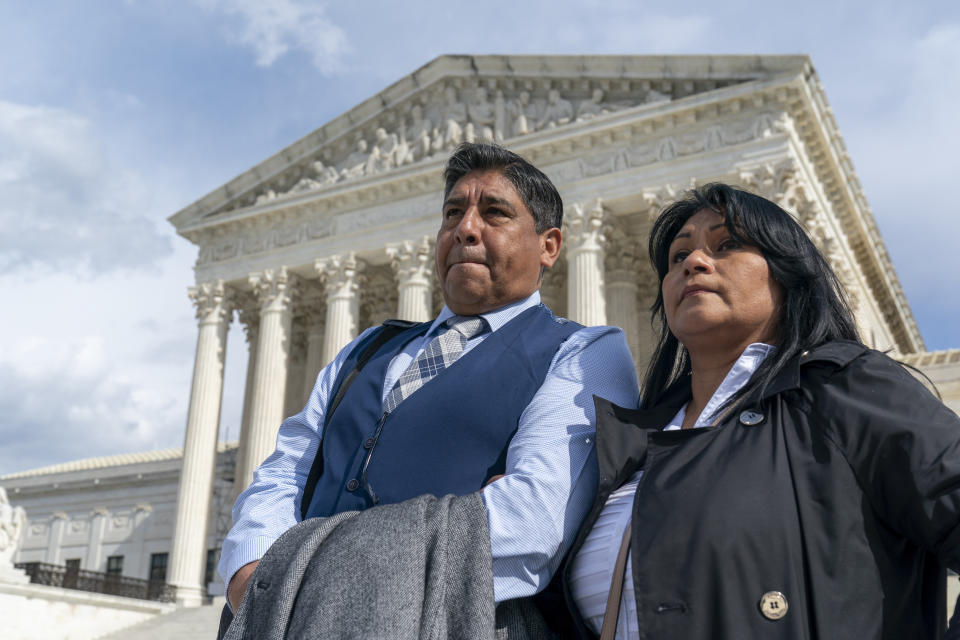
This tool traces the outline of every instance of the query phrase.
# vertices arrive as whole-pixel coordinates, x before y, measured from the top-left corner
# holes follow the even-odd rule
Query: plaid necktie
[[[440,331],[402,374],[384,402],[384,411],[388,413],[393,411],[399,404],[446,368],[453,364],[462,354],[468,340],[477,335],[485,328],[485,321],[479,317],[454,316],[444,322],[444,329]]]

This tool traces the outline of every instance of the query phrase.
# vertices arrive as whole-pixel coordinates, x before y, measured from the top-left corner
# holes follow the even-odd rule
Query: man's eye
[[[460,210],[455,208],[451,208],[446,210],[443,214],[444,218],[448,218],[453,217],[460,214]]]

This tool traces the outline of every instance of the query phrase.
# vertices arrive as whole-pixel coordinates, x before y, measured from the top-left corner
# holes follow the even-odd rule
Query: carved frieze
[[[264,183],[254,191],[233,201],[226,210],[264,204],[283,197],[311,191],[447,154],[462,142],[499,142],[577,122],[586,121],[632,107],[672,100],[673,84],[666,83],[666,92],[657,91],[647,82],[617,86],[609,80],[584,81],[576,86],[553,86],[552,81],[532,80],[524,82],[491,78],[484,84],[476,83],[465,86],[457,79],[442,84],[383,115],[366,131],[353,131],[351,141],[342,139]],[[678,95],[686,93],[678,86]]]
[[[197,240],[201,247],[198,258],[198,266],[311,241],[339,234],[347,234],[437,213],[440,205],[435,198],[422,198],[402,207],[376,207],[351,211],[337,216],[328,215],[326,207],[313,203],[227,225],[215,234],[210,231],[202,232]],[[685,133],[666,132],[659,137],[651,131],[635,137],[636,142],[630,144],[629,129],[625,145],[620,145],[611,137],[606,145],[599,138],[586,147],[586,151],[568,159],[555,162],[547,168],[548,175],[560,184],[644,166],[754,140],[773,131],[787,131],[791,125],[787,116],[763,112],[712,126],[704,130]],[[594,143],[605,150],[598,153],[589,153]]]

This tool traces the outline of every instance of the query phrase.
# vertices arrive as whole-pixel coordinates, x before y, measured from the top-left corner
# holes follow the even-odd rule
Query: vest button
[[[366,449],[371,449],[373,448],[375,443],[375,439],[373,437],[369,437],[364,441],[363,446]]]
[[[360,483],[356,479],[352,479],[347,482],[346,487],[347,491],[353,492],[358,488]]]

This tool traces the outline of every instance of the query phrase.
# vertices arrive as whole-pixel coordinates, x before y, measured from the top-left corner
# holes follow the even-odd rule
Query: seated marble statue
[[[560,97],[559,91],[555,89],[551,89],[548,94],[548,101],[543,115],[537,125],[537,129],[549,128],[569,123],[573,118],[574,114],[572,104],[567,100]]]
[[[598,88],[593,91],[591,99],[585,100],[579,105],[577,113],[577,120],[586,120],[607,112],[606,107],[602,104],[604,96],[603,90]]]
[[[350,154],[341,166],[340,171],[341,179],[347,179],[361,176],[365,174],[370,156],[367,143],[365,139],[359,139],[357,142],[356,150]]]

